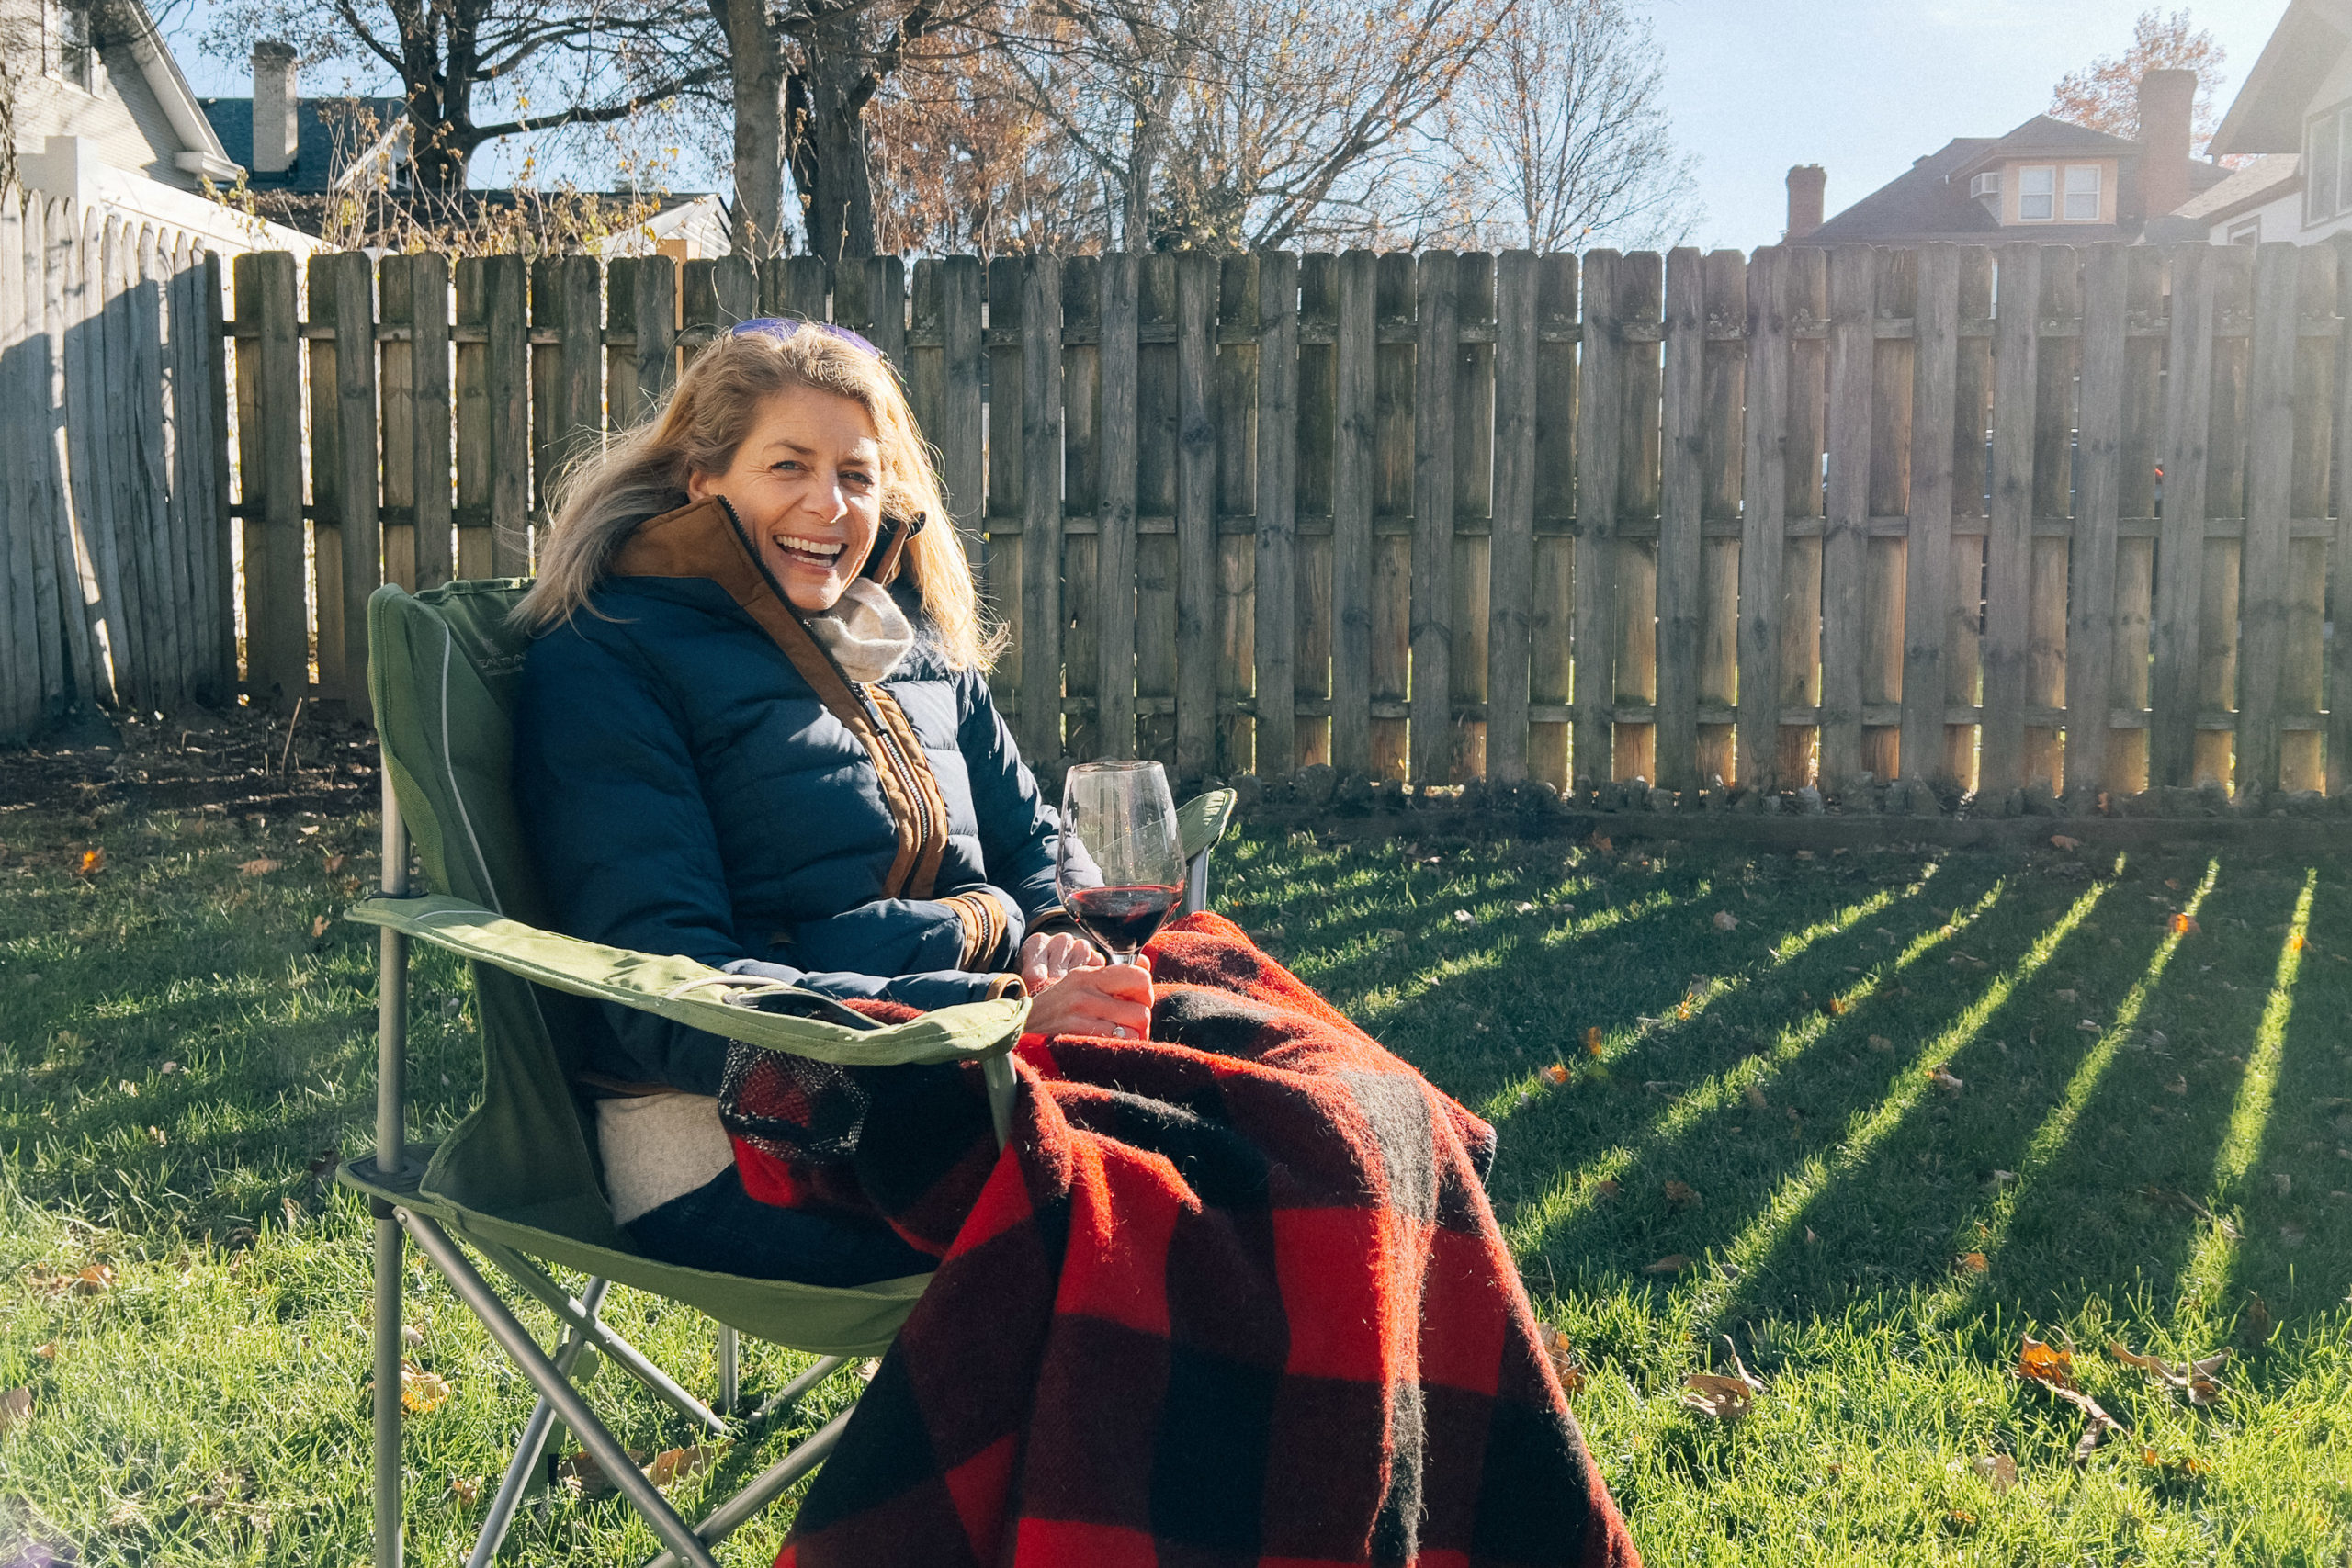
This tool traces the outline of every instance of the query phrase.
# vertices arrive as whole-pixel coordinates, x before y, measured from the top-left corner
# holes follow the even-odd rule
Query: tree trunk
[[[731,245],[734,253],[758,261],[784,252],[790,244],[784,203],[784,185],[787,165],[785,99],[787,76],[781,39],[769,28],[764,0],[714,0],[729,40],[734,114],[732,173],[735,189]]]
[[[808,251],[831,262],[873,254],[875,244],[875,220],[861,87],[873,55],[862,13],[854,11],[823,17],[803,39],[804,62],[797,82],[791,167],[802,200]]]

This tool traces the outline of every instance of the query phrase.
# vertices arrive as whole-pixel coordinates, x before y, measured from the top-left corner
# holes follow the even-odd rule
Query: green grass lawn
[[[1326,843],[1246,829],[1219,862],[1218,906],[1502,1134],[1492,1191],[1541,1314],[1566,1333],[1585,1370],[1575,1408],[1648,1561],[1658,1563],[2352,1563],[2352,879],[2329,850],[1780,853],[1647,845]],[[0,829],[0,1389],[29,1388],[32,1412],[0,1439],[0,1565],[28,1542],[71,1546],[84,1563],[358,1563],[368,1555],[368,1218],[322,1176],[325,1152],[364,1150],[372,1111],[374,954],[368,932],[329,917],[374,873],[372,821],[196,813],[90,819],[17,807]],[[460,1558],[529,1394],[443,1287],[412,1264],[413,1360],[455,1391],[409,1427],[411,1561]],[[460,1115],[478,1071],[455,968],[427,956],[415,994],[411,1079],[420,1137]],[[557,1500],[546,1521],[519,1524],[506,1561],[630,1561],[654,1544],[617,1502]],[[2074,1347],[2075,1375],[2124,1429],[2076,1464],[2082,1414],[2012,1374],[2022,1334]],[[611,1317],[706,1393],[715,1382],[707,1322],[616,1291]],[[2176,1359],[2233,1348],[2217,1402],[2201,1410],[2109,1355],[2109,1342]],[[1747,1419],[1723,1423],[1683,1406],[1684,1376],[1729,1362],[1726,1340],[1765,1386]],[[590,1388],[632,1447],[670,1448],[694,1435],[609,1369]],[[846,1378],[788,1422],[727,1454],[716,1482],[730,1485],[845,1399]],[[765,1563],[789,1520],[788,1499],[721,1551],[729,1562]],[[803,1359],[747,1346],[748,1387],[779,1383]],[[1982,1472],[2010,1457],[2017,1483],[1999,1492]]]

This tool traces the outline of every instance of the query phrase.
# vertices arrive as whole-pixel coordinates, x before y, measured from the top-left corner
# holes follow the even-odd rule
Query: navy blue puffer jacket
[[[1030,924],[1060,909],[1055,885],[1056,815],[1044,802],[978,673],[953,670],[923,637],[918,602],[902,587],[896,597],[919,627],[916,648],[880,689],[903,710],[935,776],[947,834],[927,897],[884,897],[902,841],[874,760],[771,637],[718,581],[695,576],[606,577],[582,610],[537,640],[528,653],[515,716],[514,784],[551,909],[567,933],[616,946],[698,961],[842,997],[888,998],[927,1010],[1002,992],[1002,967]],[[608,1039],[589,1043],[588,1067],[609,1078],[717,1094],[725,1063],[724,1041],[644,1013],[607,1006]],[[975,953],[971,894],[989,900],[986,952]]]

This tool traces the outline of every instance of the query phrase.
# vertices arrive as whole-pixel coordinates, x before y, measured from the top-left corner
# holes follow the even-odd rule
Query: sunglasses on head
[[[804,327],[823,333],[848,344],[877,360],[884,358],[880,351],[865,338],[854,331],[827,323],[789,318],[762,317],[741,321],[730,329],[729,335],[739,336],[756,333],[781,339],[789,338]]]

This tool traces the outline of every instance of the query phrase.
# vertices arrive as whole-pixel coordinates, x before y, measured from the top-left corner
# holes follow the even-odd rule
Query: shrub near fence
[[[1850,788],[1865,774],[1972,784],[1996,798],[2035,781],[2082,794],[2206,781],[2341,792],[2352,760],[2352,704],[2325,705],[2352,645],[2324,635],[2330,562],[2352,560],[2333,459],[2352,413],[2336,250],[2018,246],[1656,254],[1210,254],[901,262],[691,262],[323,256],[311,262],[305,320],[289,256],[239,258],[235,317],[251,684],[306,690],[304,600],[314,596],[320,684],[355,693],[365,596],[378,582],[524,570],[535,510],[575,444],[639,416],[714,329],[760,312],[831,319],[865,333],[901,367],[990,597],[1018,635],[998,690],[1032,756],[1159,755],[1187,777],[1329,764],[1386,777],[1588,780]],[[300,504],[307,370],[311,506]]]
[[[218,263],[187,236],[12,190],[0,191],[0,741],[24,739],[76,705],[152,709],[232,698],[236,674],[226,471],[218,460],[225,419]]]

